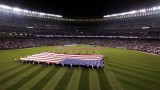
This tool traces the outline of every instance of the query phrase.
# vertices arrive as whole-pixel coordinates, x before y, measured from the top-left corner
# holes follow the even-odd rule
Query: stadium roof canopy
[[[160,1],[156,0],[1,0],[0,3],[1,4],[13,7],[17,7],[12,9],[18,11],[22,9],[18,9],[20,8],[25,9],[24,12],[31,11],[35,11],[44,16],[46,12],[49,16],[49,14],[62,15],[65,17],[79,17],[77,18],[84,17],[102,17],[105,15],[111,15],[109,16],[104,16],[106,17],[115,16],[120,14],[120,15],[128,13],[135,13],[137,12],[133,10],[137,10],[142,9],[141,12],[142,12],[146,11],[144,9],[160,5]],[[130,12],[125,12],[128,11]],[[120,13],[123,12],[125,13]],[[17,8],[18,6],[19,8]],[[43,13],[44,11],[45,13]]]

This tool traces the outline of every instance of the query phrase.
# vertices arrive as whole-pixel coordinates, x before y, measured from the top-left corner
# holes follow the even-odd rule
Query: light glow
[[[154,7],[145,9],[135,10],[127,12],[120,13],[108,15],[104,15],[103,17],[105,18],[108,17],[112,17],[124,15],[134,14],[147,12],[150,11],[160,10],[160,6],[156,6],[158,7]]]
[[[50,13],[36,12],[36,11],[30,11],[25,9],[21,9],[16,7],[11,7],[6,5],[2,5],[2,4],[0,4],[0,8],[4,9],[4,10],[7,10],[8,9],[12,10],[12,11],[10,11],[10,13],[16,14],[14,13],[13,12],[22,12],[22,13],[28,13],[28,14],[38,14],[38,15],[42,15],[42,16],[51,16],[51,17],[63,17],[61,15],[56,15],[56,14],[49,14]],[[12,11],[14,11],[12,12]]]
[[[42,15],[48,15],[46,14],[41,12],[37,14],[44,16]]]
[[[146,12],[146,9],[140,9],[142,10],[138,10],[138,12]]]
[[[29,13],[29,11],[24,9],[22,11],[26,13]]]
[[[26,28],[32,29],[34,27],[28,27]]]
[[[142,29],[149,29],[149,27],[142,27]]]
[[[19,8],[13,7],[13,11],[15,11],[19,12],[23,11],[23,10]]]
[[[6,9],[11,9],[13,8],[5,5],[0,5],[1,8]]]

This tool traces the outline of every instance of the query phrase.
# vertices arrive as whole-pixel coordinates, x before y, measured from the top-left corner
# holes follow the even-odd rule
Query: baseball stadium
[[[66,17],[62,15],[42,12],[20,8],[4,4],[0,4],[0,90],[160,90],[160,6],[155,6],[117,13],[103,15],[103,17]]]

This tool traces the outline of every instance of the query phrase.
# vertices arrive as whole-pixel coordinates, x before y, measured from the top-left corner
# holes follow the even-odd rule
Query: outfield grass
[[[78,46],[62,47],[58,46],[52,47],[53,46],[45,47],[39,47],[22,49],[8,50],[0,50],[0,90],[29,90],[27,89],[36,90],[42,90],[40,89],[47,90],[159,90],[160,88],[160,56],[153,55],[129,50],[119,49],[103,47],[96,47],[88,46],[82,45],[84,46]],[[74,68],[55,66],[31,65],[33,64],[24,64],[17,62],[13,60],[18,58],[28,56],[26,55],[31,55],[36,53],[43,52],[43,51],[58,52],[62,53],[85,54],[103,54],[105,57],[105,68],[103,69],[80,68],[76,67]]]

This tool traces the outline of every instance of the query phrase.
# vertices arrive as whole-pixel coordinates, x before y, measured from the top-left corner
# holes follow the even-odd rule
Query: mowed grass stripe
[[[145,90],[143,87],[143,89],[138,87],[135,85],[125,80],[118,78],[117,78],[119,82],[120,82],[124,89],[125,90]]]
[[[40,74],[35,74],[35,77],[31,79],[29,80],[31,81],[26,82],[24,85],[19,88],[19,90],[29,90],[31,88],[37,83],[49,72],[54,68],[52,67],[44,67],[42,68],[46,68],[39,73]]]
[[[33,78],[38,74],[45,69],[42,65],[41,67],[38,67],[38,69],[32,72],[27,76],[26,76],[19,81],[15,83],[8,88],[6,89],[9,90],[18,89],[23,85]],[[32,68],[32,70],[33,70],[33,69]]]
[[[151,55],[143,54],[133,53],[138,55],[132,55],[131,58],[136,58],[135,60],[140,60],[145,62],[147,59],[147,62],[146,63],[150,64],[148,63],[155,64],[160,64],[159,60],[160,56],[156,55],[158,56],[154,55]],[[135,57],[135,56],[136,56],[137,57]]]
[[[119,70],[124,71],[122,72],[127,72],[128,74],[132,74],[138,77],[145,78],[143,79],[151,82],[157,81],[157,78],[151,75],[145,73],[144,74],[142,70],[142,72],[131,69],[129,67],[119,66],[108,64],[110,65],[112,69]]]
[[[89,72],[89,79],[90,83],[89,81],[90,86],[90,90],[100,90],[99,79],[98,78],[96,69],[90,69]]]
[[[142,57],[149,57],[153,55],[148,56],[147,54],[143,54],[135,52],[133,52],[130,50],[124,49],[110,48],[106,48],[101,51],[104,53],[108,53],[106,54],[110,56],[111,57],[115,57],[113,56],[118,57],[127,57],[128,60],[129,58],[132,57],[136,56],[141,58]],[[131,56],[129,57],[127,56]],[[106,52],[107,51],[109,52]]]
[[[112,60],[113,59],[117,61],[121,61],[122,60],[122,61],[128,61],[128,62],[136,62],[136,63],[142,63],[143,62],[143,64],[148,64],[148,62],[146,62],[146,59],[143,58],[142,59],[137,58],[137,56],[134,56],[134,57],[133,56],[129,56],[129,55],[123,56],[122,54],[121,56],[108,56]],[[148,59],[147,60],[148,60]]]
[[[81,68],[75,68],[71,78],[68,85],[67,90],[78,90],[79,83],[81,74],[81,70],[82,72]]]
[[[147,88],[149,88],[151,90],[159,90],[160,88],[160,83],[156,84],[150,86],[147,86]]]
[[[97,69],[97,73],[99,81],[100,87],[101,90],[112,90],[112,88],[105,73],[103,69]]]
[[[149,89],[137,84],[130,81],[125,78],[123,78],[117,77],[118,80],[123,83],[128,84],[126,85],[135,89],[133,90],[151,90]],[[130,89],[125,89],[128,90]],[[147,87],[147,86],[146,85],[146,87]]]
[[[21,64],[24,65],[14,70],[8,72],[0,76],[0,81],[5,78],[9,76],[14,74],[15,73],[16,73],[21,70],[25,68],[30,66],[31,65],[27,66],[29,65],[25,65]]]
[[[43,78],[38,81],[40,82],[38,82],[31,88],[29,89],[34,90],[41,90],[49,81],[57,72],[60,68],[56,67],[58,68],[54,67],[53,69],[46,74]]]
[[[135,65],[135,66],[130,65],[126,63],[127,64],[113,62],[108,62],[108,65],[111,67],[121,68],[122,69],[132,71],[140,74],[144,74],[148,76],[160,77],[158,71],[156,74],[155,72],[153,73],[151,69],[149,70],[145,69],[147,68],[143,69],[143,66],[142,69]],[[127,67],[127,68],[126,69],[126,67]]]
[[[112,68],[113,72],[116,73],[117,73],[128,78],[132,78],[133,79],[138,80],[142,83],[144,83],[144,86],[147,85],[155,84],[156,83],[150,80],[147,79],[149,78],[144,78],[143,75],[138,75],[130,74],[132,73],[125,71],[127,72],[123,72],[123,70],[116,69]],[[135,81],[136,84],[138,82],[136,81]],[[132,81],[134,82],[134,80]],[[133,73],[134,73],[134,72],[133,71]]]
[[[135,89],[137,88],[132,86],[128,83],[124,82],[117,78],[121,84],[121,85],[124,89],[125,90],[137,90],[139,89]]]
[[[23,67],[24,67],[18,68],[18,70],[16,70],[16,71],[14,70],[13,72],[9,72],[9,74],[7,73],[7,74],[5,74],[6,76],[4,76],[3,77],[1,76],[1,79],[0,79],[0,85],[2,85],[4,84],[10,80],[18,76],[17,75],[21,74],[21,73],[23,73],[28,70],[32,68],[30,65],[28,66],[28,65]],[[14,71],[15,71],[15,72]],[[8,74],[8,75],[7,74]]]
[[[2,72],[6,70],[14,67],[20,64],[20,63],[15,62],[17,61],[11,60],[10,61],[8,60],[2,62],[1,60],[0,63],[1,63],[0,68],[4,68],[2,69],[0,69],[0,72]],[[4,59],[2,58],[0,58],[0,59]],[[7,61],[8,61],[8,62],[7,63]],[[13,63],[14,62],[16,63]],[[11,66],[11,64],[12,64],[12,65]]]
[[[160,78],[160,76],[158,72],[156,73],[151,72],[146,70],[140,69],[133,67],[132,67],[129,65],[120,64],[119,62],[119,64],[117,63],[108,62],[109,65],[111,66],[111,65],[116,67],[120,67],[124,69],[130,70],[134,72],[141,73],[139,74],[143,74],[157,78]],[[127,68],[126,69],[126,67],[127,67]]]
[[[121,68],[110,65],[109,65],[112,72],[120,84],[123,88],[125,90],[145,90],[146,88],[142,87],[146,85],[147,89],[149,88],[151,90],[159,90],[160,81],[157,77],[145,75],[137,72],[138,69],[142,70],[151,74],[153,74],[152,70],[153,70],[155,75],[159,76],[160,62],[158,57],[155,57],[151,55],[143,55],[139,53],[133,53],[128,50],[124,50],[111,48],[107,49],[104,48],[103,50],[97,50],[97,53],[101,53],[101,54],[105,55],[105,66],[109,64],[114,64],[115,63],[121,67],[126,66],[123,68]],[[0,61],[2,63],[0,71],[1,72],[5,71],[17,65],[17,63],[16,63],[12,60],[11,59],[15,58],[14,54],[21,53],[23,53],[22,56],[27,55],[27,54],[31,55],[31,53],[39,51],[52,51],[51,48],[45,47],[41,47],[37,48],[33,48],[25,49],[18,50],[11,50],[6,52],[4,52],[8,54],[4,55],[2,55],[3,57]],[[44,76],[48,74],[53,67],[46,67],[48,71],[44,70],[33,78],[27,82],[21,87],[20,86],[19,90],[27,90],[31,88],[39,82]],[[46,84],[43,89],[48,90],[52,89],[53,90],[54,87],[56,87],[65,72],[65,71],[62,70],[61,72],[58,71],[51,79],[53,79],[47,82],[47,86]],[[103,71],[104,74],[102,75],[105,77],[101,78],[101,74],[97,71],[99,81],[101,89],[104,90],[111,90],[106,86],[110,86],[112,90],[112,88],[109,82],[111,82],[110,81],[104,83],[103,81],[105,81],[110,80],[107,78],[109,74]],[[72,80],[74,72],[73,73],[70,79],[71,80],[67,82],[69,83],[67,87],[68,90],[76,90],[77,86],[79,86],[79,84],[81,76],[81,72],[80,71],[79,76],[76,77],[79,78],[79,81],[76,78],[75,81],[77,80],[77,83],[73,84],[72,89],[68,89],[68,87],[71,87],[70,82],[73,82],[75,80]],[[11,75],[12,72],[15,71],[14,73],[20,71],[20,69],[18,68],[7,72],[0,76],[1,79],[0,80],[5,78]],[[75,53],[75,51],[78,51],[80,53],[87,50],[76,50],[77,47],[75,47],[75,50],[66,49],[65,52],[69,50]],[[20,77],[22,78],[17,81],[15,79],[17,78],[12,79],[16,81],[11,82],[13,83],[13,84],[9,84],[10,87],[12,85],[17,82],[18,82],[24,78]],[[137,70],[133,71],[128,70],[124,69],[124,68],[134,68]],[[24,65],[25,64],[18,63],[25,66],[20,67],[21,69],[28,66],[28,64]],[[136,87],[136,83],[138,83],[138,84],[139,86],[141,82],[143,86],[139,87],[140,86]],[[10,54],[13,54],[10,58],[6,57]],[[126,78],[129,79],[128,81],[122,78]],[[58,72],[61,73],[62,75],[58,74]],[[0,54],[4,54],[5,53],[3,52]],[[0,88],[0,89],[4,89],[5,88]],[[136,79],[137,80],[139,81],[136,82]],[[7,86],[7,82],[5,85]],[[151,84],[151,86],[149,85],[147,84]],[[111,61],[114,60],[113,62]],[[142,69],[139,68],[141,67]],[[89,84],[90,86],[90,81]],[[105,88],[107,89],[102,89]],[[20,55],[19,56],[16,57],[19,57]],[[5,57],[5,61],[4,59]],[[156,72],[157,70],[157,74]],[[105,78],[106,76],[106,80]],[[132,80],[133,78],[133,82]]]
[[[116,73],[117,72],[113,73],[118,77],[116,78],[122,78],[120,79],[127,80],[129,82],[130,80],[130,83],[134,84],[134,86],[147,89],[146,87],[151,85],[153,85],[147,82],[144,82],[138,79],[126,76],[122,74]]]
[[[34,67],[32,68],[31,66],[28,70],[27,68],[24,72],[18,74],[13,78],[7,81],[7,82],[0,86],[2,88],[8,88],[9,87],[15,83],[16,83],[23,78],[29,74],[33,71],[39,68],[39,67],[32,66]]]
[[[67,87],[69,83],[67,82],[69,82],[74,70],[75,69],[67,69],[67,70],[63,75],[61,79],[60,79],[58,83],[54,89],[55,90],[66,90]]]
[[[22,66],[24,65],[22,64],[18,64],[14,66],[10,65],[8,66],[13,66],[9,68],[5,70],[4,69],[1,73],[0,71],[0,76],[5,74],[16,69],[21,67]]]
[[[120,84],[119,82],[112,71],[111,71],[110,67],[106,64],[105,63],[105,68],[104,69],[105,73],[107,76],[109,82],[113,90],[123,90],[123,89]]]
[[[147,67],[140,65],[127,63],[122,61],[112,61],[114,60],[108,62],[111,63],[109,62],[114,63],[121,64],[122,65],[131,67],[143,70],[148,71],[154,73],[160,73],[160,71],[157,69]]]
[[[159,64],[157,64],[157,60],[154,59],[156,58],[147,59],[149,58],[140,58],[140,59],[136,57],[138,56],[136,56],[133,57],[128,55],[122,58],[123,57],[115,57],[117,56],[111,58],[117,61],[125,61],[125,62],[139,64],[144,65],[148,67],[152,67],[155,68],[153,67],[158,68],[160,69]],[[131,57],[128,59],[126,58]],[[154,67],[157,66],[159,67]],[[139,57],[140,57],[140,56],[139,55]],[[151,62],[152,62],[152,63],[151,64]]]
[[[54,73],[54,76],[51,77],[49,81],[48,81],[43,89],[44,90],[53,90],[57,85],[60,79],[61,79],[68,68],[66,67],[56,67],[60,69],[58,71],[55,75]]]
[[[115,60],[113,61],[125,62],[131,64],[139,65],[150,68],[159,69],[160,69],[160,66],[159,65],[155,65],[150,63],[145,63],[149,61],[147,61],[149,59],[146,59],[146,61],[141,61],[142,60],[134,61],[132,60],[136,58],[131,59],[127,59],[125,58],[121,59],[117,59],[116,57],[112,59]],[[108,59],[106,60],[111,61],[113,60],[111,59],[112,60]]]
[[[78,90],[89,90],[90,89],[89,86],[89,69],[87,68],[82,68],[81,76],[79,84]]]

